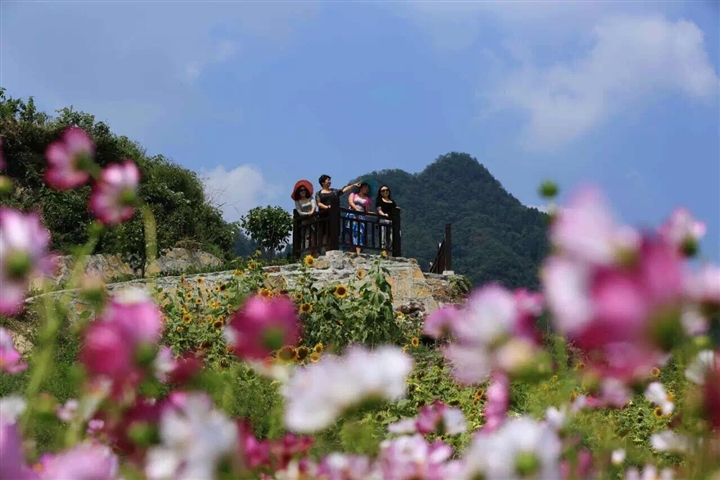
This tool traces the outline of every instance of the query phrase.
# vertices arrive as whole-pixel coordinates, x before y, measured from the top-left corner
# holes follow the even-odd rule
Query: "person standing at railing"
[[[382,185],[378,191],[378,193],[375,204],[376,212],[380,216],[379,223],[381,243],[381,249],[386,250],[392,248],[392,222],[390,219],[393,215],[395,209],[399,210],[399,208],[394,200],[392,199],[391,192],[388,185]]]
[[[351,228],[352,234],[352,243],[355,245],[356,253],[361,253],[362,248],[366,243],[366,228],[365,221],[367,217],[361,214],[347,213],[346,230]],[[349,206],[353,210],[364,213],[369,213],[372,202],[369,196],[370,185],[364,182],[359,185],[359,191],[351,193],[348,199]]]
[[[316,213],[316,202],[313,196],[313,188],[311,183],[306,180],[301,180],[296,183],[291,196],[295,203],[295,210],[301,219],[310,217]],[[315,225],[310,225],[310,227],[305,229],[302,242],[302,248],[306,249],[314,247],[315,243]],[[316,254],[312,250],[311,255]]]
[[[331,201],[334,197],[339,199],[341,195],[354,188],[360,188],[360,182],[353,184],[347,185],[341,189],[331,189],[331,184],[332,178],[328,175],[324,174],[319,177],[319,183],[321,188],[316,194],[315,198],[318,209],[318,214],[322,217],[326,217],[329,213],[331,206]],[[323,245],[327,244],[327,240],[328,227],[326,222],[320,222],[319,227],[321,231]]]

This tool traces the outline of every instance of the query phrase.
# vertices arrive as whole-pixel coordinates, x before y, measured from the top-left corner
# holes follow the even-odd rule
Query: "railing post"
[[[302,247],[301,238],[300,218],[296,210],[293,210],[293,237],[292,254],[294,258],[299,258],[301,251]]]
[[[401,236],[401,213],[399,209],[395,208],[391,211],[392,217],[392,257],[402,257]]]
[[[339,249],[341,215],[340,206],[340,201],[339,197],[333,196],[330,201],[330,206],[328,218],[328,242],[327,251]]]
[[[445,259],[444,264],[444,270],[452,271],[452,250],[451,227],[451,223],[445,223],[445,233],[444,246],[445,250],[444,255]]]

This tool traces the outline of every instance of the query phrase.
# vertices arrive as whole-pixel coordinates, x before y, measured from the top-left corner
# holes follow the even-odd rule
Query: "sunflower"
[[[481,388],[480,388],[474,393],[473,398],[473,403],[477,403],[481,400],[482,400],[485,394],[485,391]]]
[[[200,328],[205,328],[206,324],[205,322],[202,322],[199,324]]]
[[[310,348],[309,350],[306,346],[302,346],[298,348],[297,349],[297,360],[301,362],[305,360],[308,356],[310,352]]]
[[[660,407],[656,407],[653,412],[653,415],[657,418],[662,418],[664,415],[661,408]]]
[[[219,319],[212,323],[213,328],[217,330],[221,329],[224,325],[224,321]]]
[[[202,303],[202,299],[198,297],[198,298],[195,299],[195,303],[198,305],[200,305]]]
[[[187,292],[185,295],[185,298],[188,300],[192,299],[192,294],[191,292]]]
[[[277,358],[281,361],[286,362],[290,362],[296,359],[298,354],[297,350],[291,346],[284,346],[279,350],[277,354]]]
[[[348,288],[344,285],[337,285],[334,291],[334,295],[338,298],[342,298],[341,299],[346,297],[348,293]]]
[[[227,288],[227,284],[223,284],[219,286],[219,291],[224,292]]]
[[[242,275],[242,270],[236,270],[238,269],[234,270],[233,274],[234,276],[238,276]]]
[[[202,285],[204,282],[204,278],[202,277],[198,277],[197,280],[196,280],[199,285]]]
[[[255,262],[249,262],[247,265],[248,270],[255,270],[257,265],[256,264]]]
[[[308,314],[312,312],[313,308],[312,304],[304,303],[300,306],[300,311],[305,314]]]
[[[213,288],[213,289],[215,292],[219,292],[220,290],[220,286],[216,285]]]
[[[660,374],[660,369],[656,367],[653,367],[651,371],[651,374],[652,376],[657,378]]]
[[[311,267],[314,265],[315,261],[314,257],[311,255],[309,254],[305,256],[303,262],[306,266]]]
[[[366,276],[366,271],[363,269],[359,269],[356,274],[357,278],[361,280]]]
[[[260,288],[258,291],[258,295],[264,298],[271,298],[273,295],[272,291],[268,289],[264,288]]]
[[[300,301],[303,299],[303,296],[301,292],[295,292],[294,295],[294,299],[299,302]]]
[[[187,313],[185,314],[184,314],[182,318],[182,322],[186,325],[188,325],[191,323],[192,319],[191,315]]]
[[[178,326],[176,329],[177,332],[180,333],[184,330],[182,326]]]
[[[322,354],[324,350],[324,345],[320,342],[314,346],[313,351],[315,353]]]
[[[419,345],[419,339],[417,337],[413,337],[411,340],[411,343],[413,347],[418,347]]]
[[[313,352],[309,357],[311,362],[314,363],[315,363],[319,361],[321,357],[321,354],[316,352]]]
[[[388,254],[387,255],[387,251],[383,250],[381,253],[381,257],[383,258],[387,258]]]
[[[543,382],[541,385],[541,389],[547,391],[549,388],[549,386],[547,382]]]
[[[225,350],[227,353],[233,353],[234,349],[233,345],[227,344]]]
[[[575,365],[575,370],[576,370],[580,371],[585,369],[585,364],[583,362],[579,362],[579,363]]]
[[[185,274],[182,274],[181,277],[181,283],[185,283],[186,282],[186,278]]]

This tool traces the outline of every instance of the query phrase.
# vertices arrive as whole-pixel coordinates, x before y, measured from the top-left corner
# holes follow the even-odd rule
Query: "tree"
[[[250,210],[246,215],[241,218],[241,223],[242,227],[248,234],[260,247],[265,253],[268,259],[272,258],[277,251],[287,244],[292,230],[293,220],[291,215],[281,207],[268,207],[256,207]]]

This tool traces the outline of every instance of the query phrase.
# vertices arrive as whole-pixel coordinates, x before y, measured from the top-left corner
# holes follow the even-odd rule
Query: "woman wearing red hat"
[[[316,208],[316,203],[314,197],[312,196],[313,192],[312,184],[306,180],[299,180],[295,185],[291,197],[295,202],[295,210],[301,218],[306,218],[315,214]],[[315,245],[314,236],[315,227],[313,224],[308,231],[306,231],[305,237],[303,240],[303,249],[311,248]],[[314,251],[310,253],[314,255]]]

